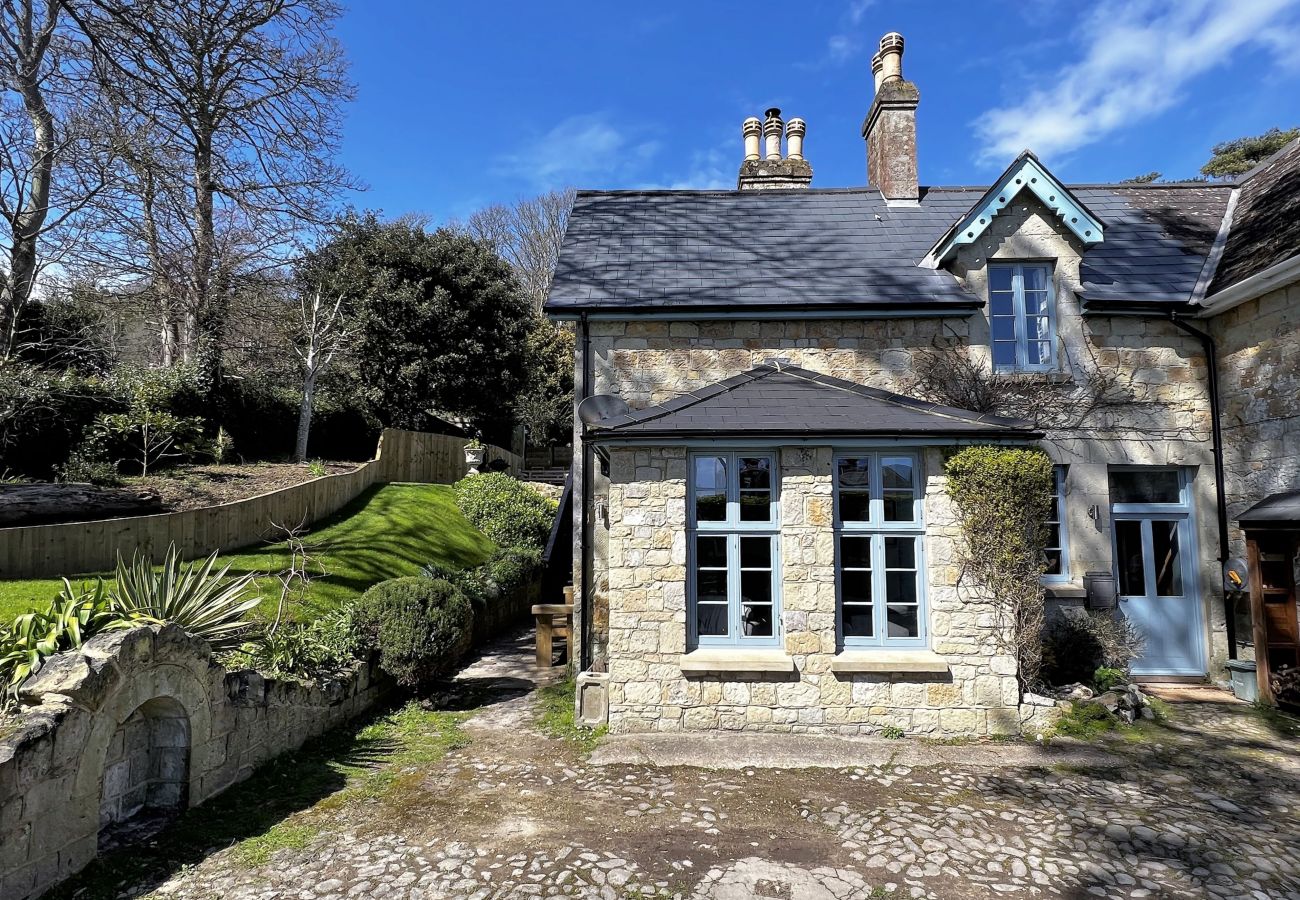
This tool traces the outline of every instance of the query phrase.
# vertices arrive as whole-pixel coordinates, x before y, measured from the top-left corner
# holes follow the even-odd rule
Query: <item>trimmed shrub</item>
[[[232,654],[232,663],[246,665],[275,677],[292,677],[309,679],[326,678],[343,673],[360,656],[361,648],[357,633],[353,608],[349,606],[325,615],[309,623],[284,622],[274,632],[264,632]]]
[[[379,650],[379,667],[404,687],[416,690],[425,689],[457,663],[468,649],[472,637],[473,615],[469,600],[456,586],[445,580],[415,576],[388,580],[372,586],[360,598],[355,611],[357,631],[363,643]]]
[[[504,473],[488,473],[469,476],[454,484],[457,505],[469,521],[502,548],[531,548],[539,550],[545,547],[558,505],[556,501],[547,498],[518,480]]]

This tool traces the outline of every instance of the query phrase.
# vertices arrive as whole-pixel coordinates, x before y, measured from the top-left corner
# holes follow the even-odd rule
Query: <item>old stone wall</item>
[[[148,806],[197,805],[248,777],[258,765],[349,719],[378,702],[389,686],[363,665],[346,678],[320,685],[266,679],[252,671],[228,672],[214,661],[208,645],[175,626],[148,626],[96,636],[79,650],[52,657],[20,693],[25,707],[13,728],[0,741],[0,895],[9,900],[34,896],[84,867],[96,856],[104,825],[117,825]]]
[[[966,587],[959,589],[955,542],[960,534],[937,450],[925,453],[925,554],[931,647],[949,665],[948,673],[876,674],[831,672],[837,649],[834,542],[832,529],[832,453],[829,447],[780,447],[780,542],[784,647],[795,667],[793,674],[683,674],[681,657],[686,651],[686,451],[682,448],[612,451],[609,492],[609,710],[611,729],[622,732],[714,729],[799,732],[872,733],[891,726],[921,735],[974,735],[1018,732],[1020,725],[1015,659],[1007,650],[992,604]]]
[[[1244,536],[1235,525],[1236,516],[1272,493],[1300,489],[1300,283],[1296,283],[1240,305],[1210,320],[1210,329],[1218,345],[1228,507],[1232,531],[1234,555],[1244,556]]]

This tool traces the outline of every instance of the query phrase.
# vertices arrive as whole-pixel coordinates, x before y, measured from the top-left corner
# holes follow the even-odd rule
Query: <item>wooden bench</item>
[[[565,597],[570,602],[559,604],[538,604],[533,606],[532,610],[536,623],[536,663],[538,667],[548,668],[553,666],[553,643],[555,637],[563,637],[571,656],[573,614],[572,587],[565,587]]]

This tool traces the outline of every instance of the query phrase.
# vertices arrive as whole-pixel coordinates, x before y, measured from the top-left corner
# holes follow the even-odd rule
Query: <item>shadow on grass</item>
[[[309,808],[346,787],[350,775],[379,768],[400,750],[400,742],[369,725],[391,714],[391,707],[360,718],[263,765],[248,779],[198,807],[190,809],[149,842],[105,855],[45,896],[50,898],[86,900],[109,900],[129,892],[132,897],[152,889],[185,867],[195,865],[214,853],[251,838],[265,835],[291,815]]]

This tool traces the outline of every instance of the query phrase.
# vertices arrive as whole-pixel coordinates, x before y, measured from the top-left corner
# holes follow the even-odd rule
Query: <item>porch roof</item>
[[[590,427],[590,438],[597,442],[624,439],[683,439],[697,437],[805,438],[812,437],[1031,440],[1043,436],[1029,421],[947,407],[777,362],[763,364],[721,381],[704,386],[665,403],[605,419]]]
[[[1300,528],[1300,490],[1276,493],[1267,497],[1241,514],[1236,521],[1244,528]]]

